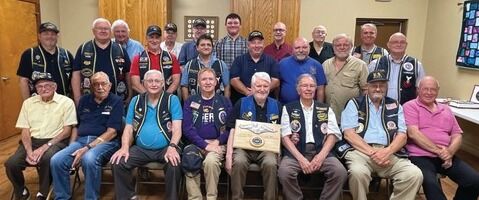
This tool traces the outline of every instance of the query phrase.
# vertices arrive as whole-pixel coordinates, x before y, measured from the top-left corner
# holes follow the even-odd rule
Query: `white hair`
[[[337,35],[333,38],[332,43],[334,44],[338,41],[336,40],[343,39],[347,39],[347,40],[351,46],[353,44],[352,41],[351,37],[348,35],[344,33],[342,33]]]
[[[106,22],[110,27],[111,25],[111,23],[109,22],[110,21],[104,18],[98,18],[94,20],[92,24],[92,28],[96,28],[95,27],[96,24],[102,22]]]
[[[128,32],[130,32],[129,26],[128,25],[125,21],[121,19],[119,19],[115,20],[112,24],[112,28],[111,26],[112,31],[118,26],[125,26]]]
[[[271,83],[271,79],[268,73],[264,72],[255,72],[257,73],[253,74],[251,81],[251,85],[255,85],[253,84],[255,83],[257,79],[261,79],[267,81],[269,83]]]
[[[371,23],[365,23],[367,24],[363,24],[361,27],[361,31],[362,33],[363,29],[368,28],[366,27],[371,28],[376,32],[377,32],[377,28],[375,24]]]
[[[162,72],[158,70],[153,70],[155,69],[147,71],[144,75],[144,80],[145,80],[151,75],[158,74],[160,76],[161,80],[165,80],[164,79]]]

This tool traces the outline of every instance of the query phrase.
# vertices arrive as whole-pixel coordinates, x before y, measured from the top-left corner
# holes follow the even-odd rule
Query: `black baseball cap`
[[[264,36],[263,36],[262,32],[255,30],[251,32],[250,32],[248,36],[248,41],[250,41],[256,38],[261,38],[259,39],[264,40]]]
[[[39,33],[41,33],[45,31],[51,31],[57,33],[59,33],[59,31],[57,27],[57,26],[50,22],[46,22],[41,24],[40,23],[39,29]]]
[[[195,19],[193,23],[193,27],[201,26],[205,28],[206,28],[206,22],[205,20],[201,18],[196,18],[198,19]]]
[[[50,73],[37,73],[39,74],[35,74],[33,78],[33,84],[36,85],[39,81],[44,80],[48,81],[55,82],[55,81],[52,77]]]
[[[367,80],[367,82],[370,83],[380,81],[388,81],[388,77],[387,79],[385,72],[381,70],[377,70],[372,72],[368,75]]]
[[[172,23],[167,23],[164,28],[165,31],[170,31],[177,32],[177,28],[176,24]]]
[[[161,28],[159,26],[155,25],[150,25],[147,29],[146,34],[148,35],[146,36],[151,36],[153,34],[158,34],[160,36],[162,35],[161,30]]]

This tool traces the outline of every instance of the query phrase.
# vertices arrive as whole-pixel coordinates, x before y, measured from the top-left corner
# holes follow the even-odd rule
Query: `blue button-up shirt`
[[[380,106],[378,110],[369,98],[369,121],[368,126],[363,139],[367,143],[373,143],[385,145],[389,144],[387,133],[384,128],[382,124],[382,119],[381,111],[384,104],[384,99]],[[346,107],[343,111],[341,117],[341,128],[343,132],[347,129],[356,129],[358,126],[358,110],[355,104],[352,100],[349,100]],[[404,116],[403,109],[401,105],[399,105],[398,114],[398,123],[397,125],[398,129],[398,133],[406,133],[406,128]]]
[[[198,55],[198,53],[196,47],[196,41],[189,41],[191,42],[184,43],[181,49],[178,59],[180,63],[181,66],[185,65],[188,61],[193,59],[194,57],[195,59]]]

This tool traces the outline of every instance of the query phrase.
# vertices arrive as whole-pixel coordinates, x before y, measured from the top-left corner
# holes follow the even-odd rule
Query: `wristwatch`
[[[178,145],[174,143],[170,143],[169,146],[171,147],[175,147],[173,148],[179,149],[179,146]]]
[[[47,145],[49,147],[51,147],[53,144],[54,143],[48,142]]]

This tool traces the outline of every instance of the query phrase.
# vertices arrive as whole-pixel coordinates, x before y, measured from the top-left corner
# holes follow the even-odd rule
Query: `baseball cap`
[[[193,27],[202,26],[206,28],[206,22],[205,20],[201,18],[196,18],[198,19],[195,19],[193,23]]]
[[[388,80],[384,72],[385,71],[379,70],[377,70],[372,72],[368,75],[367,80],[367,82],[370,83],[380,81],[388,81]]]
[[[50,73],[37,73],[33,78],[33,84],[36,85],[39,81],[44,80],[48,81],[55,82]]]
[[[41,24],[40,23],[39,29],[39,33],[41,33],[45,31],[52,31],[56,33],[59,33],[59,31],[57,27],[57,26],[50,22],[46,22]]]
[[[251,32],[250,32],[248,36],[248,41],[250,41],[256,38],[260,38],[262,41],[264,38],[264,37],[262,33],[259,31],[255,30]]]
[[[163,35],[161,33],[161,28],[159,26],[155,25],[150,25],[147,29],[146,34],[147,32],[147,36],[151,36],[153,34],[158,34],[159,36]]]
[[[172,23],[167,23],[164,28],[165,31],[170,31],[177,32],[177,28],[176,24]]]

